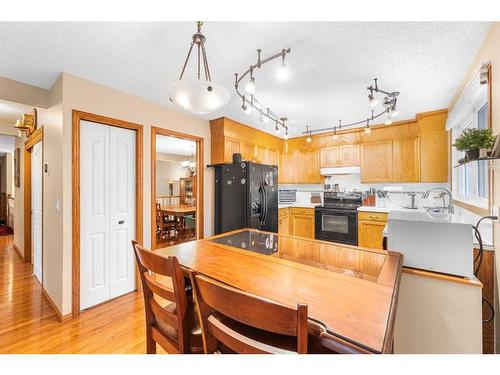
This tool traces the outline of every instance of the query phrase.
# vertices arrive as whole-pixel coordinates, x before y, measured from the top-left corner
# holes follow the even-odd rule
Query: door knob
[[[123,220],[121,220],[117,223],[121,225],[122,223],[123,225],[125,221]]]

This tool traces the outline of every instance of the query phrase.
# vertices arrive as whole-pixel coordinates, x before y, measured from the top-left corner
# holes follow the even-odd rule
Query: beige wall
[[[465,87],[479,67],[481,62],[486,61],[491,61],[492,77],[492,128],[494,134],[500,134],[500,38],[500,23],[495,21],[489,31],[475,59],[455,96],[454,102],[461,94]],[[500,333],[500,308],[498,300],[500,279],[500,256],[495,256],[496,270],[496,300],[495,304],[496,318],[496,333],[495,337],[496,347],[496,353],[500,353],[500,345],[499,341]],[[494,173],[493,203],[496,207],[500,205],[500,173]],[[494,231],[495,250],[500,253],[500,225],[494,224]],[[498,160],[493,162],[495,167],[500,167],[500,161]]]
[[[0,99],[38,107],[47,108],[49,105],[49,94],[48,90],[27,84],[2,77],[0,77]]]
[[[63,111],[63,128],[62,159],[63,183],[54,187],[53,197],[62,196],[62,218],[59,213],[57,220],[62,221],[62,244],[51,250],[61,255],[54,266],[54,272],[62,272],[63,288],[61,296],[53,297],[57,304],[62,307],[62,313],[67,314],[71,312],[71,260],[72,222],[71,153],[72,149],[71,140],[71,122],[73,109],[84,111],[141,124],[144,126],[144,203],[143,207],[144,215],[144,246],[149,247],[151,243],[150,228],[151,204],[151,126],[157,126],[203,137],[205,145],[204,166],[210,161],[210,130],[208,121],[203,120],[166,107],[71,75],[62,73]],[[213,171],[205,167],[204,197],[205,203],[205,235],[211,234],[213,230]],[[61,234],[61,227],[57,227],[57,231]],[[48,200],[47,205],[54,204]]]

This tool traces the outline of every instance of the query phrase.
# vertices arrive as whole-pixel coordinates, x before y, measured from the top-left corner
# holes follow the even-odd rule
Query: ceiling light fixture
[[[254,94],[256,88],[255,83],[255,79],[253,76],[253,67],[250,67],[250,79],[245,86],[245,91],[250,94]]]
[[[338,138],[337,132],[336,131],[336,127],[334,127],[334,131],[333,136],[332,135],[333,140],[337,140]]]
[[[279,68],[278,69],[277,75],[279,79],[283,81],[289,78],[289,71],[285,63],[285,56],[290,50],[286,51],[288,50],[283,49],[281,53],[282,62]]]
[[[371,129],[369,126],[369,122],[371,122],[385,114],[387,114],[387,118],[385,122],[386,125],[392,124],[392,118],[398,115],[399,111],[397,108],[397,98],[401,92],[396,91],[390,92],[382,90],[378,86],[378,79],[374,78],[374,86],[371,85],[367,87],[369,94],[370,105],[374,106],[379,103],[375,96],[376,93],[381,93],[387,95],[384,97],[383,104],[384,110],[376,115],[373,109],[371,111],[371,117],[355,122],[342,125],[346,127],[358,126],[366,123],[365,133],[370,133]],[[308,127],[303,133],[309,136],[313,133],[332,131],[334,131],[334,138],[336,135],[336,127],[328,127],[319,129],[312,130]],[[341,130],[342,124],[340,119],[338,129]],[[372,104],[376,102],[376,104]]]
[[[20,137],[23,131],[24,132],[25,132],[27,139],[37,128],[37,110],[35,107],[33,110],[33,114],[23,114],[20,119],[17,120],[15,125],[14,126],[18,131],[18,136]]]
[[[197,31],[192,37],[192,41],[179,78],[168,87],[169,100],[178,106],[195,114],[208,114],[226,105],[230,98],[228,90],[221,85],[216,84],[212,82],[206,54],[205,45],[206,37],[200,32],[203,22],[197,21]],[[197,48],[197,70],[196,79],[182,79],[192,51],[195,44]],[[203,68],[205,79],[201,79],[201,66]]]
[[[236,92],[242,99],[243,103],[242,108],[246,113],[250,113],[253,107],[259,114],[259,119],[262,118],[263,123],[268,123],[269,120],[275,122],[277,127],[281,127],[285,129],[285,134],[288,134],[286,125],[282,117],[279,117],[271,111],[269,107],[264,106],[253,94],[255,91],[255,79],[254,74],[256,70],[261,68],[265,64],[278,58],[281,58],[281,67],[286,69],[285,62],[285,56],[292,50],[288,49],[282,49],[280,52],[261,60],[261,49],[257,49],[257,62],[249,67],[246,71],[241,74],[235,73],[235,88]],[[244,86],[245,91],[250,95],[250,100],[247,99],[246,95],[239,91],[240,85],[242,81],[248,74],[249,80]]]
[[[263,121],[266,125],[269,121],[269,116],[270,112],[269,108],[267,108],[267,112],[265,118],[264,116]]]
[[[311,132],[308,125],[307,127],[306,125],[306,132],[308,133],[308,137],[306,139],[307,142],[310,143],[311,143],[312,139],[311,136]]]
[[[364,132],[367,134],[371,133],[371,128],[369,126],[369,119],[367,119],[366,122],[366,126]]]

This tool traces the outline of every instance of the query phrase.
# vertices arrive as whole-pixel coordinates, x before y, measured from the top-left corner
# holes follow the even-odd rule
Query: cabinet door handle
[[[120,220],[119,222],[118,220],[118,224],[120,224],[120,225],[125,223],[125,221],[124,220]]]

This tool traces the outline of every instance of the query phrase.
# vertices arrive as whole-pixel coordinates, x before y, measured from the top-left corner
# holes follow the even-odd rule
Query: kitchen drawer
[[[358,213],[358,220],[380,221],[382,221],[386,222],[388,219],[388,215],[387,213],[377,212],[367,212],[361,211],[359,212]]]
[[[292,207],[291,209],[291,213],[294,214],[310,215],[314,215],[314,208],[300,208]]]
[[[290,208],[288,207],[284,208],[279,208],[278,211],[278,215],[281,216],[287,215],[290,214]]]

